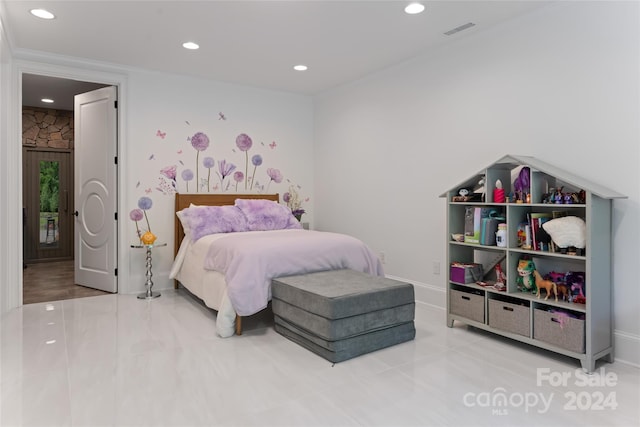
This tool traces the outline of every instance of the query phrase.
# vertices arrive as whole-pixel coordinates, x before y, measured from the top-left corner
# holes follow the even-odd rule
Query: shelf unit
[[[614,357],[611,268],[612,224],[612,201],[625,196],[571,174],[562,169],[529,156],[506,155],[440,196],[447,198],[447,263],[478,263],[483,265],[486,281],[490,283],[496,279],[494,266],[499,263],[506,277],[505,290],[473,283],[452,282],[449,268],[447,279],[447,326],[451,328],[456,320],[518,341],[578,359],[586,372],[594,372],[596,361],[602,358],[612,363]],[[557,252],[535,251],[518,246],[518,225],[525,223],[529,213],[546,213],[553,215],[554,210],[584,219],[586,226],[586,248],[582,254],[573,255]],[[523,256],[532,259],[538,271],[543,275],[550,272],[584,272],[586,304],[555,300],[553,296],[546,300],[544,291],[539,299],[534,293],[519,291],[517,284],[517,265]],[[453,239],[452,234],[464,234],[466,207],[496,209],[507,220],[507,246],[502,247],[460,242]],[[514,180],[524,166],[530,169],[530,203],[515,202],[512,198],[503,203],[494,203],[493,197],[496,181],[500,180],[507,195],[511,193]],[[542,203],[545,194],[558,187],[571,194],[584,190],[584,203],[574,204]],[[475,190],[476,201],[453,201],[460,188]],[[571,316],[558,315],[555,310],[563,311]]]

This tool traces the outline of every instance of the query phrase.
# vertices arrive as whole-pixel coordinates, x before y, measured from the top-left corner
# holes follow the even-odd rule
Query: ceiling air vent
[[[462,31],[472,27],[477,25],[471,22],[470,22],[468,23],[467,23],[452,29],[444,33],[445,35],[450,36],[454,34]]]

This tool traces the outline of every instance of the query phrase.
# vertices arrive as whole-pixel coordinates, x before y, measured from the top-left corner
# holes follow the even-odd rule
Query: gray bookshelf
[[[604,359],[612,363],[614,355],[613,335],[611,265],[612,249],[612,201],[626,196],[567,172],[563,169],[529,156],[506,155],[440,196],[447,198],[447,263],[478,264],[483,265],[484,275],[478,282],[466,283],[452,280],[450,267],[447,271],[447,326],[452,327],[456,321],[528,344],[577,359],[585,371],[593,373],[597,359]],[[543,213],[552,217],[563,215],[582,218],[586,225],[586,244],[583,253],[569,253],[535,250],[519,245],[518,227],[527,222],[531,213]],[[534,293],[519,291],[517,283],[517,265],[522,258],[531,258],[540,274],[574,272],[584,273],[584,287],[585,303],[569,302],[551,297],[546,300],[544,291],[539,299]],[[496,209],[507,225],[507,247],[455,241],[452,234],[464,234],[467,208]],[[514,180],[524,166],[530,169],[529,199],[518,202],[512,199],[498,204],[493,200],[496,181],[500,180],[507,195],[513,191]],[[543,203],[544,195],[560,187],[563,193],[577,193],[584,190],[584,203]],[[499,290],[491,285],[496,280],[495,264],[499,264],[506,277],[504,290]],[[453,201],[461,188],[469,189],[475,199]]]

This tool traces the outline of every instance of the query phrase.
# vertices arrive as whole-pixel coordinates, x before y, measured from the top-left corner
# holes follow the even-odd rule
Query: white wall
[[[418,299],[438,305],[444,304],[445,268],[445,202],[438,196],[506,154],[532,155],[626,195],[630,198],[614,202],[614,302],[617,357],[640,365],[640,287],[637,282],[640,200],[639,150],[640,134],[640,72],[639,11],[638,2],[562,2],[544,8],[522,18],[488,30],[465,36],[444,48],[318,96],[315,103],[315,203],[316,227],[354,234],[386,256],[386,273],[416,283]],[[441,275],[433,274],[433,262],[440,263]]]
[[[18,203],[19,189],[16,182],[15,175],[8,174],[0,180],[0,203],[3,207],[0,211],[0,242],[4,242],[0,246],[0,312],[4,312],[15,298],[17,293],[16,289],[5,285],[9,283],[17,283],[19,270],[14,267],[19,265],[19,252],[15,248],[21,248],[21,225],[10,219],[16,217],[20,208]],[[12,145],[9,141],[15,141],[11,119],[17,115],[9,111],[16,94],[11,84],[12,68],[12,58],[3,25],[0,19],[0,169],[4,172],[17,170],[13,160],[17,155],[19,148],[19,144]],[[9,215],[9,210],[13,210],[13,215]],[[4,7],[0,3],[0,8]]]
[[[154,289],[172,287],[173,283],[168,277],[173,258],[174,196],[161,191],[160,183],[171,184],[159,171],[167,166],[176,166],[177,175],[176,186],[179,192],[186,193],[186,183],[181,177],[182,170],[189,168],[195,173],[196,153],[188,139],[197,132],[204,132],[209,138],[210,146],[199,155],[199,176],[201,180],[207,178],[207,170],[201,165],[204,157],[213,157],[217,165],[211,171],[210,188],[200,187],[196,190],[196,178],[189,182],[189,193],[222,193],[216,173],[219,161],[223,159],[236,165],[238,170],[246,173],[246,155],[236,147],[236,137],[244,132],[254,141],[249,153],[249,175],[253,176],[252,155],[260,154],[264,162],[257,168],[255,176],[257,184],[264,185],[263,189],[244,190],[244,184],[238,185],[237,192],[254,192],[285,193],[292,184],[304,199],[310,199],[303,205],[309,212],[302,217],[305,222],[313,221],[312,199],[313,181],[313,117],[312,98],[187,77],[139,71],[129,73],[129,91],[126,95],[129,122],[125,155],[128,163],[126,193],[122,198],[120,226],[128,228],[126,233],[131,243],[135,243],[136,232],[135,223],[129,219],[129,212],[136,208],[140,197],[145,196],[152,198],[153,206],[147,212],[152,230],[161,242],[169,243],[168,247],[155,249],[153,253]],[[129,280],[119,280],[120,292],[142,292],[144,288],[144,251],[132,249],[130,253]],[[279,169],[284,178],[280,184],[270,181],[266,172],[267,168]],[[225,179],[225,193],[236,193],[235,183],[230,177]],[[227,182],[234,183],[226,190]]]

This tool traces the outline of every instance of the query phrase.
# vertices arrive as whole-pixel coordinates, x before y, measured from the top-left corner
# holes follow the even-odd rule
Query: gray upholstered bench
[[[272,280],[272,308],[275,316],[275,331],[332,362],[338,362],[383,348],[414,339],[415,335],[414,317],[415,313],[415,299],[413,285],[382,277],[378,277],[350,270],[334,270],[295,276],[277,278]]]

